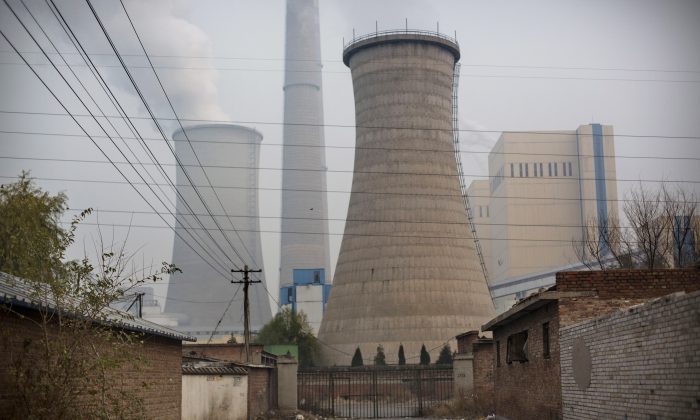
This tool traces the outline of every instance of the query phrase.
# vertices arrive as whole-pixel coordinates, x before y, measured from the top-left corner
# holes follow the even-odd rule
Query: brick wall
[[[634,418],[645,419],[697,419],[700,410],[700,290],[686,295],[667,296],[648,303],[574,325],[561,328],[561,378],[564,419]],[[583,385],[577,384],[576,376]],[[590,382],[585,386],[587,377]],[[588,356],[590,364],[585,361]]]
[[[181,341],[152,336],[143,336],[140,343],[133,348],[133,358],[142,357],[144,363],[126,363],[119,369],[110,371],[107,383],[111,391],[125,390],[143,398],[143,413],[145,418],[167,420],[181,417]],[[38,319],[36,312],[13,309],[24,317],[0,308],[0,324],[2,328],[0,335],[0,346],[3,356],[0,360],[0,412],[12,419],[13,408],[17,406],[17,395],[14,388],[12,363],[20,358],[26,357],[28,349],[24,345],[30,341],[37,343],[42,337],[41,330],[35,323]],[[107,354],[113,349],[96,338],[91,344],[99,354]],[[96,398],[84,392],[74,397],[83,404],[94,404]],[[28,362],[42,363],[44,359],[33,359]],[[99,372],[95,372],[96,378]]]
[[[244,344],[235,343],[233,344],[184,344],[182,352],[183,356],[191,355],[191,352],[195,352],[196,355],[225,361],[246,363],[245,349]],[[251,355],[250,363],[257,364],[262,364],[262,360],[261,356],[264,346],[261,344],[250,344],[249,347]]]
[[[552,302],[494,331],[494,348],[500,347],[500,366],[494,367],[494,404],[496,413],[511,420],[528,419],[561,419],[561,396],[559,382],[559,345],[557,337],[558,325],[556,302]],[[528,330],[528,361],[507,363],[507,342],[509,335]],[[550,358],[543,358],[543,336],[542,325],[549,321],[550,351]]]
[[[474,392],[474,402],[477,409],[481,412],[486,412],[491,413],[495,411],[494,402],[494,391],[495,345],[493,340],[487,339],[481,339],[473,343],[473,370]]]
[[[632,306],[651,299],[679,291],[689,292],[700,289],[700,271],[689,269],[663,269],[654,271],[646,270],[622,270],[559,272],[556,276],[557,292],[568,292],[591,291],[596,293],[594,297],[574,298],[562,298],[559,302],[560,321],[562,326],[568,325],[603,314],[612,312],[622,307]]]
[[[275,372],[273,368],[260,366],[246,366],[248,373],[248,418],[254,418],[277,406],[276,395],[276,389]]]

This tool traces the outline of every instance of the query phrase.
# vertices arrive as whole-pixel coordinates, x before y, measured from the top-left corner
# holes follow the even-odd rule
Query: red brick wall
[[[654,271],[646,270],[617,270],[595,271],[563,272],[557,273],[557,292],[593,291],[597,294],[593,297],[573,298],[562,298],[559,302],[560,321],[562,326],[570,325],[597,316],[612,312],[622,307],[632,306],[651,299],[679,291],[691,292],[700,289],[700,270],[684,269],[663,269]]]
[[[478,338],[478,331],[470,331],[456,337],[457,345],[457,352],[462,354],[471,353],[472,351],[472,345]]]
[[[276,388],[275,373],[273,368],[263,367],[247,366],[248,374],[248,418],[252,418],[265,413],[272,408],[276,407],[277,403],[276,398]]]
[[[182,352],[184,356],[190,355],[194,351],[197,355],[226,361],[246,363],[244,344],[184,344]],[[250,348],[251,358],[250,363],[257,364],[262,364],[261,354],[265,345],[257,344],[250,344]]]
[[[474,401],[475,405],[479,411],[491,413],[495,411],[494,402],[494,392],[495,344],[493,340],[479,340],[473,343],[473,370],[474,392]]]
[[[553,302],[517,320],[494,331],[494,349],[496,348],[495,342],[500,342],[500,355],[501,365],[494,368],[495,412],[511,420],[545,419],[561,419],[561,398],[560,379],[557,305]],[[528,329],[528,361],[523,363],[515,361],[510,364],[507,363],[507,342],[508,336]],[[550,349],[550,358],[543,358],[542,325],[549,321]],[[491,362],[495,364],[495,351]]]
[[[134,349],[134,358],[141,356],[145,362],[132,364],[127,363],[117,370],[111,371],[108,380],[108,384],[111,390],[123,389],[143,398],[144,418],[168,420],[181,417],[181,341],[152,336],[143,336],[141,344]],[[0,337],[0,346],[3,356],[0,360],[0,412],[12,419],[12,408],[16,405],[17,397],[13,387],[11,362],[26,355],[24,347],[25,340],[33,340],[36,344],[41,338],[41,330],[34,322],[37,318],[35,311],[14,310],[24,315],[24,319],[12,313],[0,308],[0,323],[2,330]],[[84,393],[76,397],[84,404],[94,404],[96,397]],[[107,353],[112,350],[96,339],[93,343],[99,353]]]

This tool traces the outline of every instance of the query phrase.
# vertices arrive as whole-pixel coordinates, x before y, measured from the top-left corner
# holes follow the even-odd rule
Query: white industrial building
[[[574,269],[581,266],[581,261],[574,248],[574,242],[583,240],[586,234],[586,225],[591,224],[604,228],[611,217],[616,217],[618,209],[613,127],[596,124],[588,124],[569,131],[534,132],[504,132],[489,154],[489,180],[474,181],[469,188],[477,234],[482,244],[489,274],[489,285],[497,312],[502,312],[529,292],[553,284],[552,272],[561,269]]]

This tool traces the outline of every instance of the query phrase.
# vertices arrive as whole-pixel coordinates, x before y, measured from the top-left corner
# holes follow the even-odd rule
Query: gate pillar
[[[278,405],[280,410],[297,410],[297,382],[298,362],[292,357],[279,357],[277,361],[277,381]]]

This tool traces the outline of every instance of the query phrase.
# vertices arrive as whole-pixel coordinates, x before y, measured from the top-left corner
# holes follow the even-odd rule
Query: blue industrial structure
[[[321,268],[316,268],[312,269],[293,269],[293,280],[292,285],[280,287],[280,305],[292,305],[292,310],[297,311],[297,301],[303,301],[304,297],[298,295],[298,289],[300,286],[311,287],[320,287],[322,291],[321,294],[322,298],[321,302],[316,302],[322,304],[322,312],[324,312],[332,284],[326,284],[325,269]]]

